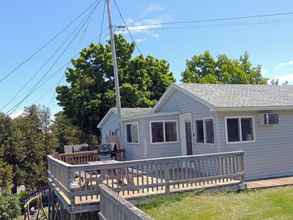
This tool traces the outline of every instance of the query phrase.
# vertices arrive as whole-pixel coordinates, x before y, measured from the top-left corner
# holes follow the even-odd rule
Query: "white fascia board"
[[[236,111],[261,111],[278,110],[293,110],[293,106],[249,106],[245,107],[218,107],[214,110],[218,112]]]

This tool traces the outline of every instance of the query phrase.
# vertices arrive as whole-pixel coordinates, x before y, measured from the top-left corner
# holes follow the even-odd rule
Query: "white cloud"
[[[293,60],[289,60],[291,61],[284,62],[277,64],[274,68],[274,72],[280,70],[282,68],[287,67],[293,65]]]
[[[162,21],[163,23],[165,18],[147,19],[142,20],[138,22],[135,22],[133,19],[129,18],[131,19],[127,19],[127,23],[128,29],[131,33],[143,35],[136,39],[137,42],[141,42],[146,40],[147,37],[155,38],[159,38],[160,36],[159,34],[155,32],[156,27],[157,28],[159,28],[163,25],[160,24]],[[127,34],[127,30],[125,27],[124,29],[120,28],[116,33]]]
[[[23,115],[24,113],[24,111],[22,110],[20,111],[15,112],[10,115],[11,118],[14,119],[18,117]]]
[[[280,84],[281,84],[287,81],[289,84],[293,84],[293,73],[288,73],[290,74],[275,74],[275,75],[270,78],[272,79],[276,79],[274,80],[278,79]]]
[[[138,22],[133,21],[133,19],[129,19],[126,21],[128,21],[127,25],[129,26],[128,29],[133,32],[145,32],[150,30],[151,29],[159,28],[163,25],[159,24],[162,22],[162,19],[158,18],[159,19],[145,19]],[[124,31],[125,33],[125,30]]]
[[[143,13],[145,15],[151,13],[164,11],[164,8],[158,4],[152,3],[148,5],[145,9]]]
[[[142,42],[146,40],[145,38],[137,38],[136,41],[138,43]]]

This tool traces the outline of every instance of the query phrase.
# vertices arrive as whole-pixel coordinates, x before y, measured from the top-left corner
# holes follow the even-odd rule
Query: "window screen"
[[[241,121],[242,137],[242,141],[250,141],[254,140],[253,133],[253,123],[252,118],[242,118]]]
[[[127,132],[127,142],[130,143],[138,143],[138,128],[137,124],[127,124],[126,126],[127,130],[126,128]]]
[[[239,126],[239,122],[238,118],[230,118],[228,119],[227,120],[227,128],[228,142],[239,142],[240,140]]]
[[[197,138],[196,136],[197,143],[204,143],[204,133],[203,124],[203,120],[196,120],[196,130]]]
[[[206,139],[206,143],[214,143],[214,134],[213,121],[212,119],[209,119],[205,120]]]
[[[152,141],[153,143],[160,142],[164,142],[163,123],[164,122],[152,122],[151,125],[152,137]]]
[[[177,141],[177,129],[176,122],[165,122],[165,134],[166,140],[164,141],[169,142],[173,142]]]

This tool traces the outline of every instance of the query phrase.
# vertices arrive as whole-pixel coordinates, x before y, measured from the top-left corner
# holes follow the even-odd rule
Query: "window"
[[[204,143],[204,131],[203,124],[203,120],[198,120],[196,121],[196,125],[197,133],[196,131],[197,136],[196,141],[197,139],[197,143]]]
[[[151,142],[154,143],[160,143],[177,142],[177,122],[175,121],[161,121],[157,122],[151,122]]]
[[[238,118],[232,118],[230,119],[231,118],[227,119],[227,126],[228,138],[228,142],[239,142],[240,140],[239,123],[239,122]]]
[[[172,121],[173,122],[165,122],[165,130],[166,142],[173,142],[177,141],[177,129],[176,122]]]
[[[265,114],[264,115],[264,124],[268,125],[279,124],[279,114],[271,113],[267,113]]]
[[[227,138],[226,136],[227,143],[233,143],[238,142],[242,143],[255,141],[254,140],[254,121],[252,117],[233,117],[231,118],[226,118],[226,132]]]
[[[139,137],[138,132],[138,123],[128,123],[130,124],[126,124],[126,129],[127,143],[139,143],[138,138]]]
[[[206,143],[214,143],[214,134],[213,121],[212,119],[209,119],[205,120],[206,139]]]
[[[241,121],[242,137],[242,141],[252,141],[254,140],[253,129],[253,122],[252,118],[242,118]]]
[[[163,122],[153,122],[151,123],[152,143],[160,142],[164,142],[164,126]]]
[[[213,120],[211,119],[207,119],[203,120],[196,120],[196,142],[199,143],[214,143],[214,129]]]

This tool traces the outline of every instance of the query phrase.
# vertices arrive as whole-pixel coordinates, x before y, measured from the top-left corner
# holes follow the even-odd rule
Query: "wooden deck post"
[[[170,176],[169,169],[169,165],[170,164],[166,163],[164,171],[165,177],[165,193],[168,194],[170,193]]]

